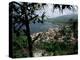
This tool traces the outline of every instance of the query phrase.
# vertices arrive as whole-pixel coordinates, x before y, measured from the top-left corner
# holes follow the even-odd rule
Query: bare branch
[[[37,15],[33,17],[30,17],[32,18],[28,20],[31,21],[35,18],[39,16]]]
[[[41,35],[42,34],[38,34],[34,39],[32,42],[33,44]]]

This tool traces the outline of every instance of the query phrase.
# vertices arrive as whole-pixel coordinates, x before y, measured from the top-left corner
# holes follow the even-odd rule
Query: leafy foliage
[[[64,55],[77,54],[78,52],[78,43],[77,39],[79,38],[74,37],[76,36],[75,33],[77,34],[77,30],[78,32],[77,28],[77,23],[76,21],[75,25],[73,21],[72,24],[67,25],[69,26],[65,26],[59,31],[62,35],[63,37],[64,35],[63,42],[58,42],[58,38],[57,37],[56,41],[52,40],[49,41],[51,42],[47,42],[39,41],[39,43],[35,45],[37,47],[35,48],[41,49],[47,51],[41,55],[44,55],[45,57],[45,53],[48,53],[48,56],[57,55]],[[74,29],[73,26],[74,24],[76,27]],[[73,33],[74,36],[72,37],[71,34]],[[73,38],[76,40],[74,40],[70,39]],[[75,32],[73,31],[76,30]],[[72,40],[72,41],[71,42],[71,40]]]
[[[63,43],[59,42],[52,42],[52,40],[49,44],[49,42],[40,42],[39,40],[39,44],[32,44],[33,41],[32,40],[30,34],[30,29],[29,25],[30,23],[34,23],[35,24],[36,22],[40,23],[44,23],[44,19],[45,15],[46,12],[42,12],[44,13],[40,16],[37,14],[35,14],[35,10],[36,11],[40,9],[45,7],[43,6],[47,5],[45,3],[39,4],[40,3],[35,3],[19,2],[20,3],[16,2],[12,1],[14,2],[10,2],[9,5],[9,19],[11,22],[10,24],[12,25],[11,32],[13,37],[12,38],[12,50],[13,56],[14,58],[19,57],[17,58],[22,57],[33,57],[33,49],[35,45],[35,48],[43,49],[48,52],[48,54],[52,55],[50,54],[53,53],[53,55],[69,54],[76,54],[77,52],[77,48],[78,50],[77,46],[77,42],[74,44],[71,43],[73,42],[69,42],[69,41],[71,37],[71,35],[69,34],[73,33],[74,35],[74,39],[75,37],[77,41],[77,30],[76,25],[77,27],[77,22],[70,23],[73,24],[67,28],[64,26],[60,32],[61,34],[65,36],[63,40],[65,41]],[[65,10],[65,7],[69,8],[70,10],[72,6],[73,9],[73,6],[69,5],[62,5],[62,10],[61,10],[59,11],[63,11],[64,8]],[[54,9],[58,7],[60,9],[61,9],[60,6],[61,5],[55,4],[54,7]],[[25,27],[24,29],[22,28]]]
[[[16,57],[18,58],[23,57],[27,57],[28,55],[28,51],[27,53],[26,49],[28,46],[28,41],[25,35],[20,35],[18,38],[14,32],[13,34],[13,45],[12,43],[13,47],[13,57],[17,58]]]
[[[19,3],[14,1],[9,3],[9,20],[11,21],[10,23],[11,23],[12,28],[11,29],[12,32],[11,33],[15,33],[18,38],[18,39],[15,39],[16,41],[13,42],[16,42],[17,41],[17,43],[16,44],[18,44],[21,48],[24,48],[25,46],[24,47],[22,45],[24,45],[24,44],[27,43],[27,42],[24,43],[23,40],[20,40],[21,38],[20,38],[21,33],[20,33],[22,31],[24,32],[24,35],[26,35],[28,41],[28,49],[30,49],[28,50],[29,51],[29,56],[31,56],[32,57],[33,56],[33,53],[32,53],[32,40],[30,36],[30,27],[29,26],[30,21],[33,21],[34,24],[35,24],[35,20],[37,20],[40,21],[40,23],[43,23],[43,20],[45,16],[45,13],[42,14],[42,16],[40,16],[41,19],[39,19],[39,16],[37,14],[35,14],[35,10],[37,10],[47,4],[38,4],[38,3],[27,3],[27,2],[21,2]],[[19,42],[23,42],[23,43],[21,43],[21,45],[19,44]],[[25,27],[25,29],[22,29],[23,27]],[[17,41],[17,40],[20,40],[20,41]],[[11,46],[14,47],[14,45]],[[20,38],[20,39],[19,39]]]

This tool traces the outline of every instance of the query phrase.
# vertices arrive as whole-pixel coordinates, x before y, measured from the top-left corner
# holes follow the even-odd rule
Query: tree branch
[[[31,21],[35,18],[39,16],[37,14],[35,17],[30,17],[32,18],[28,20]]]
[[[34,39],[32,42],[33,44],[41,35],[42,34],[38,34]]]
[[[14,3],[20,6],[21,7],[25,7],[23,6],[17,2],[13,1],[14,2],[10,2],[9,4],[13,4]]]

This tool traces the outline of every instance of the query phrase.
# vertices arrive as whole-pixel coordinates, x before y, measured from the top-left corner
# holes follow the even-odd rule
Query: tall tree
[[[11,28],[13,32],[16,32],[16,35],[19,36],[20,35],[20,31],[23,26],[27,27],[25,28],[27,29],[23,30],[25,34],[26,35],[28,40],[28,43],[29,47],[28,45],[29,52],[29,56],[32,57],[33,57],[32,47],[33,49],[32,45],[32,41],[33,42],[30,35],[30,25],[29,27],[30,21],[33,21],[34,24],[36,19],[37,20],[41,23],[43,23],[43,19],[44,19],[45,13],[43,13],[41,17],[42,19],[40,19],[38,15],[34,13],[35,11],[36,10],[37,10],[47,4],[42,3],[44,4],[33,3],[21,2],[23,3],[14,2],[10,2],[9,5],[9,18],[11,25],[12,23],[12,28]]]

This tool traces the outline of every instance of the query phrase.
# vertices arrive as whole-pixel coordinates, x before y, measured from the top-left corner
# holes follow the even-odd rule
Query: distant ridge
[[[53,18],[49,18],[45,21],[52,22],[69,22],[71,18],[73,20],[71,21],[78,20],[78,15],[76,14],[72,14],[70,15],[65,15]]]

